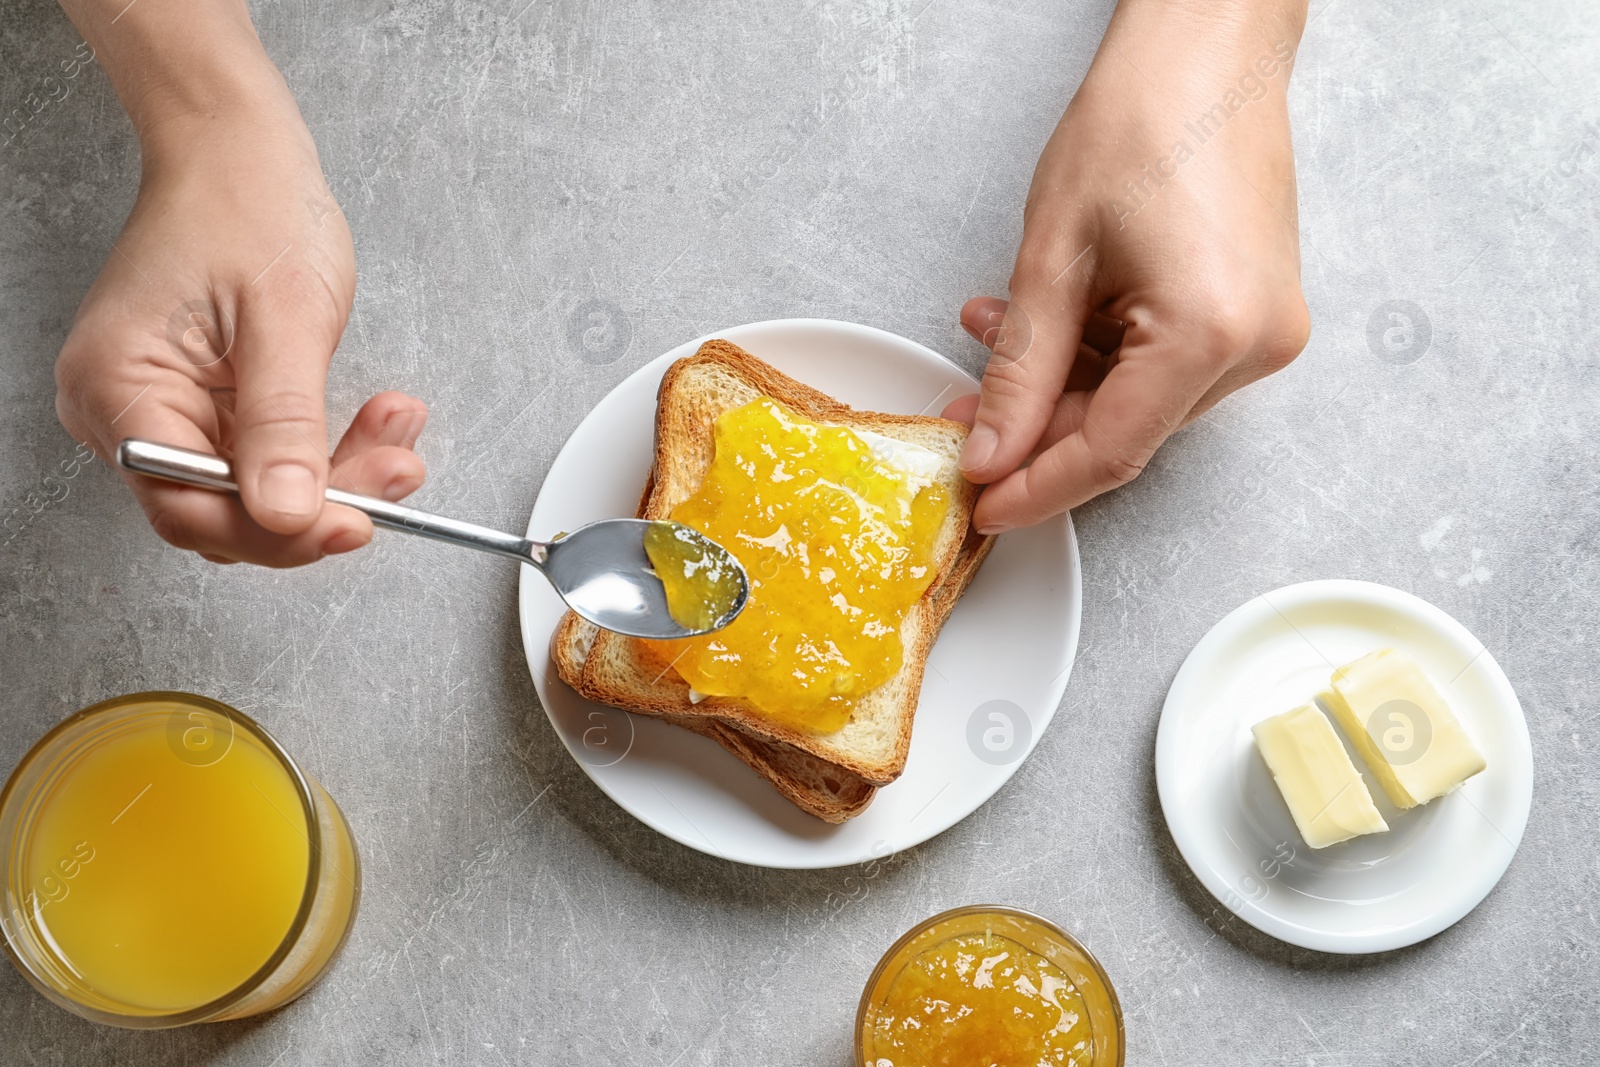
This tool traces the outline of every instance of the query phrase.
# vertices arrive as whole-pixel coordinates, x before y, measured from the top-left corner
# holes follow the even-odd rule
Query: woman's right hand
[[[1308,342],[1310,322],[1300,285],[1295,175],[1286,90],[1304,18],[1304,0],[1235,0],[1198,5],[1122,0],[1091,68],[1041,156],[1030,189],[1008,301],[986,296],[970,300],[961,311],[962,324],[993,351],[978,395],[958,398],[944,414],[974,425],[960,460],[966,477],[985,486],[973,524],[984,534],[1030,525],[1132,480],[1168,436],[1233,391],[1289,364]]]
[[[419,488],[426,470],[412,448],[428,416],[423,402],[400,393],[380,393],[361,408],[329,460],[324,411],[324,379],[349,314],[356,282],[350,232],[322,177],[314,143],[282,81],[268,63],[259,90],[212,113],[184,111],[167,116],[138,115],[144,155],[140,191],[132,213],[80,308],[56,364],[57,411],[66,430],[108,459],[121,439],[135,437],[230,457],[241,492],[237,497],[126,474],[126,479],[160,537],[213,561],[295,566],[362,546],[372,537],[371,521],[353,509],[323,503],[327,485],[395,501]]]

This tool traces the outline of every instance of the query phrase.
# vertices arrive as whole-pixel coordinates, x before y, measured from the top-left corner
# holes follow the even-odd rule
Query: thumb
[[[329,474],[324,399],[327,368],[336,341],[307,326],[296,324],[292,315],[277,320],[264,318],[257,308],[257,315],[241,314],[233,358],[236,390],[234,433],[235,473],[244,505],[254,522],[278,534],[297,534],[311,527],[321,512]]]
[[[962,323],[993,351],[983,377],[972,429],[958,463],[968,480],[990,484],[1017,469],[1030,456],[1052,418],[1078,349],[1087,310],[1084,289],[1064,278],[1060,284],[1016,284],[1010,304],[987,297],[971,301],[963,308]]]

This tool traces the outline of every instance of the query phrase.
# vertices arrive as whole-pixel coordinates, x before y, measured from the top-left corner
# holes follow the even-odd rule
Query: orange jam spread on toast
[[[962,1067],[979,1064],[1007,1067],[1084,1067],[1093,1062],[1093,1044],[1082,995],[1058,966],[1010,938],[973,934],[946,940],[915,957],[893,982],[875,1016],[868,1059],[881,1067]]]
[[[948,492],[922,469],[938,458],[923,448],[901,446],[921,456],[899,457],[888,438],[878,439],[881,455],[866,438],[844,427],[804,419],[771,398],[763,397],[715,418],[713,462],[697,492],[674,508],[669,518],[700,531],[730,551],[744,566],[751,585],[746,607],[725,629],[703,636],[647,644],[653,656],[676,671],[698,695],[740,697],[776,721],[814,732],[832,732],[847,723],[859,697],[894,677],[902,665],[901,623],[935,578],[934,544],[949,511]],[[676,597],[697,595],[691,584],[664,580],[670,607]],[[683,570],[651,554],[659,574]]]

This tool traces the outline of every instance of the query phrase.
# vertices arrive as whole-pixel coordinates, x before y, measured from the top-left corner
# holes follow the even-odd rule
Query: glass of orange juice
[[[214,700],[180,692],[146,692],[108,700],[78,712],[47,733],[23,758],[0,793],[0,842],[5,849],[0,921],[7,953],[24,976],[49,999],[93,1021],[130,1028],[160,1028],[243,1017],[279,1007],[304,992],[330,967],[354,922],[360,891],[359,859],[347,822],[327,792],[248,716]]]
[[[1120,1005],[1108,976],[1093,955],[1062,928],[1028,912],[997,906],[968,906],[941,913],[914,927],[889,948],[873,972],[862,995],[856,1022],[855,1054],[858,1067],[965,1067],[970,1064],[1050,1064],[1062,1067],[1123,1067],[1125,1039]]]

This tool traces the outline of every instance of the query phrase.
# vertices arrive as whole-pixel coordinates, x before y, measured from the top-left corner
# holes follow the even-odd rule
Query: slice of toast
[[[624,709],[681,720],[724,723],[746,737],[789,746],[877,786],[891,782],[903,771],[926,658],[943,622],[994,542],[971,531],[969,518],[979,490],[961,476],[955,462],[968,430],[964,425],[939,418],[859,412],[783,374],[727,341],[713,339],[666,371],[659,393],[654,461],[639,511],[640,518],[667,518],[673,508],[696,491],[709,468],[714,448],[713,421],[718,415],[767,395],[806,417],[919,444],[945,458],[939,479],[949,494],[950,510],[935,540],[936,575],[922,598],[907,612],[901,631],[904,654],[901,670],[887,682],[860,698],[849,723],[830,733],[813,733],[774,721],[741,699],[718,696],[691,702],[688,684],[671,669],[662,669],[638,641],[606,631],[583,635],[570,612],[552,641],[552,653],[562,679],[587,698]]]
[[[841,823],[863,812],[877,793],[877,787],[850,772],[786,744],[758,738],[718,719],[696,716],[657,715],[668,722],[714,740],[770,782],[786,798],[811,815],[830,823]],[[554,656],[572,666],[586,657],[600,628],[568,612],[551,643]]]

